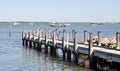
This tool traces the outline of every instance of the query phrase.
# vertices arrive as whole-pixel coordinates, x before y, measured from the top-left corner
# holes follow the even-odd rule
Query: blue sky
[[[0,21],[59,21],[70,22],[68,21],[75,22],[95,22],[105,22],[103,21],[112,22],[116,22],[120,21],[120,0],[0,0]]]

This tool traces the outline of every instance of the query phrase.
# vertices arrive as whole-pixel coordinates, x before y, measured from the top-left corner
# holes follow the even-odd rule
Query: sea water
[[[98,25],[92,26],[88,24],[90,23],[71,23],[71,25],[67,27],[51,27],[50,24],[52,23],[46,23],[42,22],[44,23],[34,23],[34,26],[32,23],[32,25],[28,23],[21,23],[18,25],[11,25],[11,36],[9,36],[9,27],[10,27],[9,23],[4,23],[6,24],[0,23],[0,71],[89,71],[91,70],[78,66],[80,65],[77,65],[72,62],[63,61],[58,58],[53,57],[48,54],[49,55],[44,54],[44,52],[40,52],[36,50],[32,49],[28,47],[27,48],[23,46],[22,45],[22,29],[25,28],[33,29],[33,30],[37,28],[48,29],[50,29],[52,31],[56,29],[60,30],[59,31],[60,37],[59,35],[60,40],[62,37],[62,33],[64,29],[67,30],[68,34],[69,41],[72,40],[72,30],[76,30],[78,33],[78,41],[81,40],[83,40],[83,32],[84,30],[88,31],[87,35],[89,35],[89,32],[93,32],[95,36],[96,34],[97,36],[97,32],[100,31],[102,32],[102,37],[111,37],[115,36],[116,32],[120,32],[120,24],[112,24]],[[61,52],[58,53],[61,54]]]

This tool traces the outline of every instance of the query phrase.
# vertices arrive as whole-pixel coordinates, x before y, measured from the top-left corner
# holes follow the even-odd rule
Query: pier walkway
[[[94,57],[96,57],[106,60],[111,60],[113,62],[120,63],[120,50],[119,52],[120,46],[120,33],[117,32],[116,35],[116,49],[111,49],[105,48],[105,47],[101,45],[101,32],[98,32],[98,41],[97,45],[94,45],[93,40],[93,33],[89,33],[89,41],[88,41],[86,36],[87,31],[84,31],[84,42],[82,43],[78,42],[78,33],[74,31],[74,32],[71,33],[73,37],[72,36],[73,40],[74,41],[68,41],[67,36],[67,31],[65,30],[63,30],[63,34],[62,39],[58,39],[58,32],[57,28],[53,33],[51,37],[50,34],[50,30],[41,31],[43,30],[41,29],[37,29],[33,31],[33,34],[31,30],[27,29],[23,29],[22,34],[23,45],[31,47],[33,46],[35,48],[39,48],[37,49],[41,50],[41,45],[44,44],[45,46],[45,53],[48,53],[48,45],[50,48],[50,54],[54,56],[56,56],[57,52],[57,49],[61,49],[63,52],[63,59],[66,60],[66,57],[68,61],[71,61],[71,55],[73,52],[74,56],[74,62],[76,63],[78,62],[79,54],[87,55],[89,60],[90,67],[92,67],[94,64],[94,59],[95,61]],[[67,53],[67,58],[65,54]],[[87,41],[88,43],[88,44],[86,43]],[[44,36],[42,35],[45,34]]]

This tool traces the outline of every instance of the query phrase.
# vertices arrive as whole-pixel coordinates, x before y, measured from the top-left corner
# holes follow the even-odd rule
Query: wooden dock
[[[48,45],[50,48],[50,53],[52,56],[56,56],[57,52],[57,49],[61,49],[63,53],[63,60],[66,60],[71,61],[71,55],[73,52],[73,56],[74,60],[72,60],[76,63],[78,63],[79,54],[88,56],[89,62],[89,66],[92,67],[97,63],[95,63],[95,59],[94,57],[100,58],[104,60],[111,60],[113,62],[120,64],[120,50],[119,52],[120,46],[120,33],[117,32],[116,35],[116,49],[109,49],[102,46],[101,45],[101,32],[98,32],[98,41],[97,45],[93,45],[93,33],[89,33],[89,42],[87,45],[86,41],[87,43],[87,34],[86,36],[87,31],[84,31],[83,36],[84,34],[84,43],[82,43],[78,42],[78,34],[75,30],[71,33],[73,37],[72,36],[73,41],[68,41],[67,36],[67,31],[65,30],[63,30],[63,34],[62,39],[59,39],[58,36],[59,35],[58,32],[57,28],[52,34],[50,34],[50,30],[47,29],[43,31],[43,29],[37,29],[32,31],[29,29],[23,29],[22,33],[22,37],[23,45],[36,48],[41,51],[41,45],[44,44],[45,46],[45,53],[48,54]],[[44,36],[42,35],[45,34]],[[67,53],[67,57],[66,55]],[[51,35],[53,36],[50,36]]]

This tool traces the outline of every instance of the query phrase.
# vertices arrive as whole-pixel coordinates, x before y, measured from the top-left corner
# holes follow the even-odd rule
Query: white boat
[[[34,25],[34,23],[30,23],[30,25]]]
[[[15,22],[14,21],[13,25],[21,25],[19,23]]]
[[[60,24],[56,22],[55,21],[52,25],[51,23],[51,27],[66,27],[71,25],[69,24]]]
[[[95,26],[98,25],[104,25],[104,23],[100,22],[102,23],[91,23],[89,24]]]
[[[66,25],[66,27],[71,25],[69,24],[64,24],[65,27]]]

